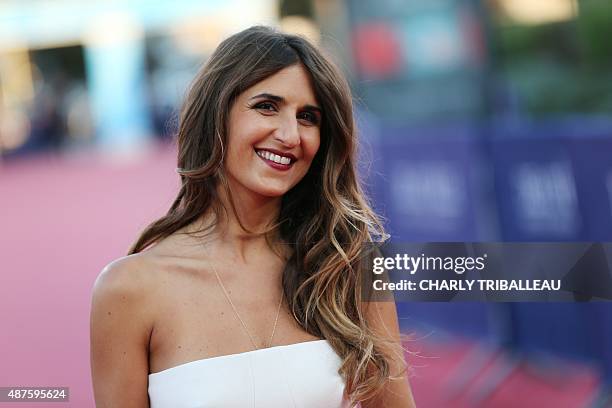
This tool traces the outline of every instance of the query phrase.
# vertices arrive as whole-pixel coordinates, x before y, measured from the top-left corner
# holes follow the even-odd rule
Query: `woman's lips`
[[[256,150],[257,156],[268,165],[273,168],[278,170],[285,171],[290,169],[295,161],[295,156],[290,154],[282,153],[265,149]]]

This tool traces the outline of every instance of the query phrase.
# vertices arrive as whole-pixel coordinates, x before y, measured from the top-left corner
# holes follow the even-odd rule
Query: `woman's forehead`
[[[312,86],[312,82],[309,72],[300,64],[295,64],[283,69],[255,84],[245,91],[241,96],[247,99],[251,99],[263,95],[274,95],[279,97],[288,103],[293,103],[301,105],[318,105],[316,96]]]

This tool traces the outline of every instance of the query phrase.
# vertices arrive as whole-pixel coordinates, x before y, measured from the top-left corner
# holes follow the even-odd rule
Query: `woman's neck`
[[[260,252],[265,248],[270,249],[264,233],[277,221],[282,197],[264,197],[259,195],[242,193],[238,191],[228,192],[222,185],[218,189],[218,195],[222,204],[226,210],[221,219],[217,220],[214,233],[217,243],[223,246],[224,250],[228,250],[245,262],[250,258],[249,254]]]

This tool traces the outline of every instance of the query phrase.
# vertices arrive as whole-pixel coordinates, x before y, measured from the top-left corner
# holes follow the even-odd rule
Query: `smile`
[[[290,168],[292,164],[296,159],[293,157],[282,155],[277,154],[267,150],[256,150],[256,154],[267,164],[276,169],[282,170],[286,170]]]

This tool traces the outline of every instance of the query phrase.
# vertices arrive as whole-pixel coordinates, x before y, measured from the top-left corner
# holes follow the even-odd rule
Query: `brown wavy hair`
[[[218,197],[217,186],[226,184],[223,173],[224,147],[227,141],[228,113],[238,95],[260,81],[291,65],[302,64],[309,73],[317,100],[322,109],[321,145],[306,176],[293,188],[283,196],[278,219],[274,229],[281,242],[291,248],[282,277],[284,297],[296,321],[310,334],[327,339],[343,361],[339,371],[346,383],[346,392],[352,404],[373,399],[391,377],[389,358],[403,358],[401,351],[394,349],[393,340],[372,331],[365,317],[362,275],[366,266],[362,258],[370,242],[382,241],[386,235],[379,219],[368,204],[358,181],[355,164],[357,144],[350,89],[344,77],[322,52],[303,38],[279,32],[271,28],[256,26],[233,35],[222,42],[196,76],[184,103],[179,119],[178,140],[178,169],[182,183],[179,193],[166,215],[146,228],[130,250],[130,254],[139,252],[198,220],[204,214],[213,212],[218,220],[226,210]],[[199,232],[211,231],[214,222]],[[236,212],[229,193],[232,210]]]

